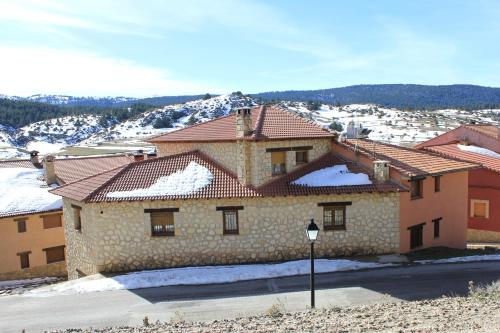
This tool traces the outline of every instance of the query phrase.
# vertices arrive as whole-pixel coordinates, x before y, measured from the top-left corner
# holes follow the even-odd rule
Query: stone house
[[[51,187],[68,183],[84,178],[92,174],[115,168],[120,165],[132,162],[134,160],[131,156],[118,155],[107,157],[92,157],[57,159],[47,155],[42,161],[36,152],[31,152],[31,159],[21,160],[10,160],[0,161],[0,257],[0,280],[28,278],[46,276],[67,276],[65,257],[65,241],[62,217],[62,199],[48,192]]]
[[[52,190],[63,197],[68,271],[70,279],[93,273],[179,266],[277,261],[307,257],[309,248],[304,229],[312,217],[322,229],[317,244],[317,251],[320,256],[399,252],[399,194],[408,190],[387,178],[373,176],[369,169],[332,151],[331,146],[337,135],[287,111],[272,107],[258,107],[251,109],[240,109],[234,114],[158,136],[149,140],[157,146],[158,158],[129,164]],[[335,173],[338,168],[340,183],[330,184],[328,179],[316,178],[320,185],[300,184],[301,180],[327,170]]]
[[[469,171],[468,186],[468,240],[478,242],[500,242],[500,127],[492,125],[474,125],[468,124],[459,127],[418,145],[416,148],[446,157],[479,164],[480,167]]]
[[[362,150],[357,142],[338,143],[336,135],[301,117],[272,106],[242,108],[230,115],[151,138],[150,142],[156,145],[159,158],[131,163],[60,187],[51,191],[63,197],[68,273],[71,278],[97,273],[193,265],[225,264],[287,260],[307,257],[309,248],[304,229],[313,217],[321,230],[316,248],[319,256],[405,252],[431,246],[465,247],[465,212],[460,206],[466,202],[467,171],[476,165],[435,156],[412,149],[401,149],[388,145],[386,153],[372,154],[368,151],[369,141]],[[429,182],[438,184],[436,178],[443,183],[439,195],[431,196]],[[428,227],[423,227],[431,215],[435,219],[432,240],[428,241]],[[446,200],[440,206],[436,200]],[[433,162],[426,167],[425,161]]]

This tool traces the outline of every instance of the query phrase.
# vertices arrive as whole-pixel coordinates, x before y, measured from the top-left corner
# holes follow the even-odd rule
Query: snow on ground
[[[430,264],[428,263],[435,264],[451,263],[464,262],[487,261],[500,261],[500,254],[492,254],[490,255],[479,255],[471,256],[455,257],[442,259],[422,260],[415,261],[416,263],[425,264]]]
[[[346,165],[337,165],[335,166],[321,169],[305,175],[302,177],[292,182],[292,184],[314,187],[329,186],[361,185],[372,184],[372,183],[369,179],[368,175],[361,173],[351,173],[348,169]]]
[[[196,192],[210,184],[213,178],[213,174],[205,167],[200,165],[192,160],[184,170],[180,170],[170,175],[161,177],[152,185],[148,188],[144,189],[139,189],[128,191],[121,191],[111,192],[107,194],[107,197],[114,198],[147,197],[173,195],[184,195]]]
[[[0,281],[0,289],[14,287],[21,287],[34,284],[39,284],[50,283],[61,279],[57,277],[42,277],[40,278],[26,279],[18,280],[14,280]]]
[[[335,122],[341,125],[345,131],[350,121],[354,121],[356,126],[360,125],[373,131],[369,135],[369,139],[402,145],[410,145],[427,140],[457,127],[461,124],[470,122],[498,124],[500,110],[496,109],[489,110],[475,110],[469,111],[449,109],[443,110],[415,110],[409,111],[383,107],[372,104],[354,104],[342,106],[336,106],[324,104],[317,110],[307,110],[307,103],[286,101],[279,104],[284,107],[326,127]]]
[[[260,264],[217,266],[207,266],[176,268],[135,272],[108,278],[92,276],[53,285],[29,292],[27,296],[48,296],[60,293],[70,294],[125,289],[135,289],[179,285],[193,285],[223,283],[227,283],[239,281],[270,278],[309,274],[310,264],[309,260],[298,260],[275,264]],[[392,266],[392,264],[382,264],[370,262],[364,262],[342,259],[316,259],[315,264],[315,272],[322,273],[385,267]]]
[[[484,148],[472,145],[464,145],[458,144],[457,146],[460,150],[479,154],[496,158],[500,158],[500,154],[499,154],[494,151]]]
[[[52,143],[40,141],[33,141],[29,143],[28,143],[26,147],[26,150],[31,151],[35,150],[39,152],[42,155],[44,155],[58,152],[65,147],[65,145],[61,143]]]
[[[18,212],[39,211],[58,209],[62,207],[62,201],[61,197],[48,192],[49,188],[42,179],[43,175],[43,170],[26,168],[4,168],[0,174],[0,214],[6,214]]]

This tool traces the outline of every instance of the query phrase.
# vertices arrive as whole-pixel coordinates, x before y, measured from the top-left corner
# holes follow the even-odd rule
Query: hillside
[[[146,146],[141,139],[200,122],[226,115],[236,107],[258,105],[258,100],[238,93],[207,98],[207,97],[193,101],[160,107],[136,103],[132,107],[110,108],[67,107],[44,104],[40,112],[44,117],[52,114],[53,118],[32,122],[17,128],[8,124],[0,125],[0,159],[24,155],[15,148],[36,149],[45,153],[58,151],[67,146],[87,147],[92,149],[112,144],[111,141],[118,141],[115,147],[109,147],[103,152],[107,152],[123,149],[139,149]],[[340,132],[351,122],[373,130],[369,138],[407,146],[426,140],[458,126],[463,123],[490,123],[498,125],[500,120],[500,109],[481,109],[468,111],[455,109],[423,110],[410,111],[373,104],[352,104],[343,106],[314,102],[280,101],[277,105],[301,116],[312,120],[325,127]],[[14,105],[16,112],[8,115],[9,109],[4,109],[4,115],[12,116],[18,113],[23,116],[22,109],[27,105],[29,115],[36,115],[37,109],[33,102],[8,100]],[[79,152],[65,150],[64,154],[74,154]]]
[[[337,88],[318,90],[307,90],[267,92],[252,94],[252,97],[269,101],[318,101],[322,103],[338,105],[359,104],[373,104],[402,109],[424,109],[428,110],[452,108],[470,110],[477,109],[500,108],[500,88],[494,88],[470,85],[445,85],[439,86],[404,84],[380,84],[378,85],[359,85]]]

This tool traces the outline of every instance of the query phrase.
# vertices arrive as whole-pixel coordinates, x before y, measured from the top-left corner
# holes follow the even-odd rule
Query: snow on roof
[[[188,164],[186,168],[178,171],[167,176],[163,176],[157,179],[156,182],[147,188],[127,191],[119,191],[107,193],[106,197],[115,198],[146,197],[173,195],[184,195],[194,193],[211,184],[214,176],[207,168],[193,161]]]
[[[43,170],[27,168],[4,168],[0,174],[0,216],[5,216],[14,215],[17,213],[27,213],[48,211],[62,208],[62,198],[49,192],[50,187],[46,186],[45,182],[39,179],[43,176]]]
[[[367,174],[361,173],[351,173],[345,164],[324,168],[307,174],[292,182],[292,184],[314,187],[331,186],[362,185],[372,184]]]
[[[458,144],[457,146],[460,150],[479,154],[496,158],[500,158],[500,154],[499,154],[494,151],[484,148],[472,145],[464,145]]]

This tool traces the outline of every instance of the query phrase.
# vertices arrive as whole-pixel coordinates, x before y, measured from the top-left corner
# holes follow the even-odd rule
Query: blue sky
[[[0,0],[0,94],[25,96],[38,93],[107,96],[143,96],[230,92],[240,90],[245,93],[278,90],[331,88],[356,84],[397,83],[441,84],[465,83],[500,87],[500,1],[424,1],[327,1],[289,1],[214,0],[114,1]]]

